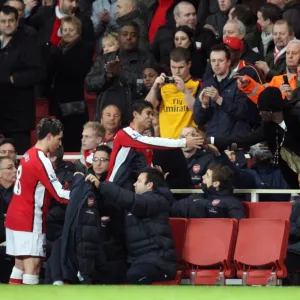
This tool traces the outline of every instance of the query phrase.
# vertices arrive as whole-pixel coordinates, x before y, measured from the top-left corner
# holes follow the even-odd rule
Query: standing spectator
[[[145,19],[145,17],[141,12],[138,7],[138,1],[136,0],[117,0],[116,17],[117,17],[116,21],[117,23],[120,27],[124,27],[124,25],[129,23],[134,22],[138,25],[139,29],[139,42],[138,47],[143,50],[147,52],[149,42],[148,40],[148,36],[147,23]]]
[[[0,140],[0,157],[4,156],[8,156],[13,161],[16,166],[17,164],[17,154],[14,141],[12,140],[14,139],[7,138],[3,138],[1,139]]]
[[[264,73],[266,77],[267,81],[271,81],[274,76],[280,75],[285,73],[287,68],[286,63],[286,54],[287,46],[290,41],[294,39],[294,31],[292,27],[288,23],[286,20],[279,20],[274,23],[273,30],[272,34],[275,47],[273,52],[269,52],[266,56],[264,61],[257,61],[256,66],[260,68]]]
[[[97,146],[99,146],[102,142],[105,136],[105,130],[103,126],[98,122],[88,122],[84,125],[83,129],[81,143],[82,141],[81,150],[81,156],[79,160],[75,162],[76,168],[76,170],[82,173],[86,174],[91,166],[92,166],[93,156]]]
[[[101,123],[103,126],[105,130],[105,136],[103,140],[103,143],[111,148],[113,147],[113,141],[117,133],[121,126],[121,112],[119,108],[117,106],[113,105],[106,105],[108,106],[104,107],[101,113]]]
[[[283,8],[283,18],[293,27],[295,34],[296,38],[300,39],[300,26],[299,22],[300,18],[300,5],[299,1],[295,0],[287,0],[284,7]]]
[[[102,39],[106,33],[107,34],[118,31],[119,27],[116,22],[116,17],[115,13],[117,4],[117,0],[97,0],[93,2],[91,19],[93,23],[96,37],[98,41],[98,53],[101,53],[102,49]]]
[[[231,10],[229,14],[229,19],[232,20],[238,20],[242,22],[245,26],[246,28],[246,34],[244,38],[244,41],[248,44],[250,48],[256,52],[258,52],[261,41],[261,33],[257,25],[256,18],[248,6],[240,4],[235,6],[231,9]]]
[[[69,16],[62,19],[62,39],[57,48],[53,48],[53,54],[54,76],[51,92],[51,100],[50,104],[52,113],[64,124],[64,134],[63,143],[65,151],[70,152],[79,152],[81,146],[80,139],[83,126],[88,120],[88,115],[87,106],[84,99],[84,80],[86,75],[89,71],[92,64],[92,58],[81,38],[82,30],[82,23],[76,16]]]
[[[236,4],[237,0],[218,0],[219,7],[219,11],[214,14],[207,17],[205,27],[213,31],[213,32],[216,36],[218,40],[222,40],[223,32],[223,28],[226,23],[228,20],[228,15],[232,7]]]
[[[117,51],[119,49],[118,34],[116,33],[107,33],[109,34],[104,34],[102,41],[102,48],[103,54],[105,54]]]
[[[197,19],[195,7],[190,3],[185,1],[181,1],[174,7],[173,14],[174,19],[176,25],[168,24],[159,28],[157,32],[154,40],[150,46],[149,49],[154,56],[157,62],[158,62],[163,66],[169,66],[170,62],[170,53],[174,47],[174,36],[176,27],[181,26],[187,26],[194,31],[193,35],[193,39],[196,46],[197,50],[201,56],[206,59],[209,57],[209,52],[212,45],[215,44],[215,36],[210,30],[197,27]]]
[[[171,78],[172,82],[170,84],[170,78],[163,73],[155,80],[155,82],[146,98],[146,100],[152,103],[156,109],[159,109],[159,113],[160,133],[161,137],[170,138],[178,138],[180,134],[181,129],[187,126],[191,126],[195,125],[193,121],[193,107],[195,102],[195,98],[198,93],[200,86],[200,82],[193,79],[190,73],[191,61],[191,57],[189,51],[183,48],[175,48],[170,55],[170,62],[172,74]]]
[[[229,50],[227,49],[225,45],[216,45],[211,49],[210,62],[215,75],[203,83],[200,95],[194,105],[194,119],[196,124],[200,127],[206,126],[206,133],[209,135],[215,135],[228,137],[234,134],[247,134],[250,130],[249,122],[247,113],[248,113],[247,99],[246,95],[239,90],[235,78],[230,77],[230,71],[231,59]]]
[[[277,5],[270,3],[266,3],[260,7],[257,13],[257,23],[260,25],[262,32],[261,34],[262,44],[260,47],[260,53],[265,57],[269,52],[273,52],[274,48],[273,35],[272,35],[274,23],[279,20],[282,19],[282,13],[280,9]]]
[[[87,92],[97,94],[96,113],[95,120],[99,121],[99,113],[106,105],[113,104],[118,106],[122,114],[122,125],[127,125],[132,116],[131,111],[131,104],[136,100],[136,89],[137,79],[142,77],[142,73],[150,58],[148,54],[142,50],[138,49],[139,37],[140,37],[138,23],[133,22],[122,26],[119,36],[119,50],[115,52],[98,57],[86,78],[86,88]]]
[[[18,12],[18,30],[20,30],[22,31],[29,36],[36,38],[37,34],[36,30],[32,27],[26,24],[24,16],[25,6],[24,2],[21,0],[7,0],[4,5],[7,5],[16,8]]]
[[[109,182],[100,183],[93,175],[89,175],[86,179],[94,183],[97,188],[100,188],[100,192],[106,199],[115,203],[126,211],[125,224],[125,231],[126,243],[128,251],[128,261],[129,265],[126,281],[132,284],[150,284],[156,281],[165,281],[174,279],[176,272],[176,253],[172,234],[172,230],[169,221],[170,205],[169,201],[159,189],[160,187],[164,187],[165,183],[163,176],[158,170],[151,168],[146,168],[141,171],[134,185],[135,193],[121,188],[116,184]]]
[[[31,131],[35,125],[35,111],[34,86],[44,78],[46,74],[45,68],[39,52],[34,43],[25,33],[17,31],[18,19],[18,13],[15,8],[8,6],[3,6],[0,11],[0,31],[2,34],[1,38],[0,61],[0,92],[1,96],[0,125],[0,132],[6,137],[13,138],[16,144],[16,149],[19,153],[24,154],[26,150],[30,148]]]

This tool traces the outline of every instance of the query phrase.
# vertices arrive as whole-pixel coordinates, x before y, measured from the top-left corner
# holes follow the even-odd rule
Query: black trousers
[[[31,131],[24,131],[24,132],[2,133],[6,138],[10,138],[14,140],[16,146],[16,150],[19,155],[23,155],[30,147],[31,149]]]
[[[287,251],[287,254],[285,262],[286,267],[288,271],[288,272],[292,273],[295,272],[300,271],[300,255],[293,252]]]
[[[142,285],[151,284],[154,282],[161,281],[166,281],[171,280],[170,276],[165,273],[161,268],[153,264],[149,263],[141,263],[130,267],[127,273],[126,279],[127,283]]]

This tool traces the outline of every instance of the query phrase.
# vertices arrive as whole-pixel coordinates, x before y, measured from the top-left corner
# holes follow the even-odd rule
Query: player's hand
[[[94,184],[96,188],[99,188],[100,184],[100,181],[96,178],[97,177],[91,174],[89,174],[85,179],[85,181],[89,181]]]
[[[243,88],[247,87],[250,83],[250,79],[246,76],[234,76],[233,78],[237,79],[237,83],[239,87]]]
[[[199,136],[195,137],[191,137],[189,136],[187,137],[186,138],[186,148],[201,148],[201,146],[203,146],[205,142],[204,138]]]
[[[208,144],[204,146],[204,148],[213,153],[217,156],[220,156],[221,155],[218,148],[215,146],[211,144]]]
[[[161,167],[157,165],[155,165],[155,169],[162,173],[164,177],[165,181],[166,179],[169,174],[169,172],[164,173]]]

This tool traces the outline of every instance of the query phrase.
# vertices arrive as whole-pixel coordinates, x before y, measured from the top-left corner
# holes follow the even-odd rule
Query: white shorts
[[[16,231],[6,228],[6,254],[13,256],[25,256],[46,257],[46,235],[41,233],[30,232]]]

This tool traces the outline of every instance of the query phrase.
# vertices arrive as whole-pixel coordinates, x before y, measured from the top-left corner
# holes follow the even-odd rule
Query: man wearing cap
[[[243,51],[243,41],[236,37],[227,37],[223,39],[223,44],[227,45],[228,48],[231,54],[231,77],[238,75],[240,76],[247,75],[253,79],[257,82],[261,84],[265,84],[265,79],[264,75],[261,70],[254,65],[241,59]],[[249,99],[247,102],[249,113],[250,122],[251,128],[257,128],[260,124],[261,120],[259,114],[256,104],[255,104]]]
[[[199,128],[206,126],[206,135],[214,135],[227,137],[238,134],[247,134],[251,129],[249,124],[247,99],[246,95],[239,90],[235,78],[230,77],[231,73],[230,68],[231,64],[230,53],[226,46],[222,44],[211,47],[210,61],[214,74],[208,80],[204,81],[199,95],[195,101],[193,112],[194,112],[194,120]]]
[[[260,94],[266,87],[276,87],[280,89],[282,93],[282,98],[288,101],[290,101],[292,97],[292,91],[298,87],[300,83],[300,70],[299,66],[300,54],[300,40],[294,39],[288,43],[286,51],[286,55],[287,73],[283,75],[274,76],[270,82],[263,85],[257,82],[253,79],[248,76],[236,76],[237,80],[238,86],[256,105]]]
[[[222,149],[226,148],[227,145],[233,145],[239,148],[243,147],[245,148],[260,142],[267,142],[268,146],[274,157],[274,167],[279,166],[283,176],[290,188],[295,189],[299,188],[300,160],[300,131],[294,129],[300,127],[300,110],[291,104],[284,104],[280,90],[275,87],[268,87],[259,95],[258,102],[258,108],[263,121],[261,126],[254,131],[246,135],[235,135],[228,138],[219,136],[220,137],[207,137],[205,141],[209,144],[214,144],[217,148]]]

